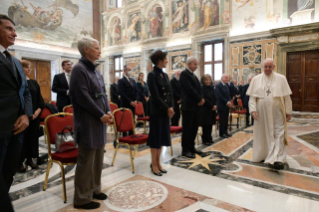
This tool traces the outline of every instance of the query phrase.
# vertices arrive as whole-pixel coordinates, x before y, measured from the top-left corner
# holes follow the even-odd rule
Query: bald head
[[[227,74],[223,74],[221,78],[221,81],[226,84],[227,83],[229,82],[229,75]]]
[[[175,77],[178,81],[181,73],[178,69],[174,74]]]
[[[263,67],[265,75],[269,76],[269,74],[270,76],[273,70],[274,70],[275,66],[273,59],[269,58],[268,58],[266,59],[265,59],[263,63]]]
[[[196,58],[191,56],[191,58],[190,56],[187,60],[187,66],[190,71],[195,72],[198,66],[198,60]]]

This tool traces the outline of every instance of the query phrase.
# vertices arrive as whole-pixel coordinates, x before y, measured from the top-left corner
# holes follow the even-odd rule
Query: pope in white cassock
[[[283,169],[286,162],[286,146],[288,145],[287,136],[287,121],[291,120],[292,106],[292,102],[290,96],[292,93],[285,76],[274,72],[275,66],[272,59],[266,59],[263,63],[264,73],[261,74],[253,78],[247,92],[250,97],[249,104],[249,110],[255,120],[253,130],[253,162],[259,162],[263,161],[278,170]]]

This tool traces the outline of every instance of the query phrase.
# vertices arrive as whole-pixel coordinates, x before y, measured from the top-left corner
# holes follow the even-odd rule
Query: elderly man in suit
[[[135,108],[137,104],[137,97],[136,88],[136,84],[134,80],[130,78],[131,71],[131,67],[126,65],[124,67],[123,79],[122,77],[118,82],[118,92],[121,97],[120,106],[121,107],[127,108],[131,110],[133,114],[133,118],[135,115]],[[132,135],[134,131],[130,131],[129,134]],[[123,133],[123,136],[126,136],[126,133]]]
[[[71,100],[69,95],[70,81],[72,66],[71,62],[68,60],[64,60],[62,63],[62,67],[64,71],[64,73],[59,74],[55,75],[54,79],[53,80],[52,91],[56,93],[57,93],[57,105],[59,112],[63,112],[63,108],[66,106],[71,104]]]
[[[175,114],[174,115],[171,119],[171,125],[173,126],[177,126],[179,125],[180,113],[181,95],[181,88],[179,80],[180,80],[180,75],[181,73],[178,69],[174,74],[174,76],[172,80],[170,82],[173,94],[174,100],[174,110]]]
[[[7,195],[13,181],[13,177],[19,165],[20,158],[23,141],[23,131],[29,126],[29,122],[33,115],[32,106],[32,101],[22,66],[20,62],[8,52],[8,47],[14,44],[17,35],[15,32],[15,23],[8,17],[4,15],[0,15],[0,70],[1,74],[0,81],[0,175],[2,175],[4,183],[4,191],[3,188],[0,194]]]
[[[111,84],[110,89],[111,97],[111,101],[119,106],[120,101],[120,97],[118,93],[118,85],[119,77],[115,77],[115,80],[113,84]]]
[[[221,79],[220,83],[216,85],[215,90],[217,101],[217,107],[219,118],[219,136],[225,138],[231,137],[231,135],[227,132],[228,124],[229,110],[232,106],[231,101],[231,97],[229,89],[227,85],[229,78],[228,74],[224,74]]]
[[[74,182],[75,186],[74,203],[74,208],[85,209],[95,209],[100,207],[100,203],[92,201],[92,199],[103,200],[107,199],[107,195],[101,192],[101,174],[103,166],[104,150],[104,146],[106,143],[106,124],[112,122],[112,117],[104,82],[103,77],[96,68],[95,61],[99,59],[101,53],[98,41],[92,38],[83,38],[78,41],[78,48],[82,56],[79,62],[74,66],[70,83],[70,95],[72,100],[74,112],[74,126],[75,140],[78,144],[79,150]]]
[[[200,120],[200,108],[205,102],[203,97],[200,83],[198,79],[194,73],[197,69],[198,64],[198,60],[194,57],[189,57],[187,61],[187,66],[186,70],[182,72],[180,76],[180,80],[182,95],[182,112],[183,116],[182,123],[183,127],[182,136],[182,156],[189,158],[195,158],[195,153],[202,156],[206,156],[207,154],[195,149],[195,140],[197,133]]]

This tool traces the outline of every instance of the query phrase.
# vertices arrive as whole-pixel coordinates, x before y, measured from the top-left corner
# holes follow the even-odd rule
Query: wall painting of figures
[[[83,36],[93,37],[93,26],[92,5],[92,1],[58,0],[42,1],[44,0],[28,0],[30,1],[22,0],[19,1],[15,0],[8,0],[4,1],[1,1],[0,13],[8,15],[16,24],[16,31],[19,39],[34,42],[41,44],[47,44],[71,47],[75,47],[78,39]]]
[[[149,39],[150,38],[158,37],[162,37],[163,35],[163,17],[164,19],[163,12],[163,8],[158,4],[154,4],[148,13],[148,23],[147,30]]]
[[[205,30],[207,27],[217,25],[219,24],[219,1],[217,0],[199,0],[200,5],[199,10],[199,19],[200,27]]]
[[[110,36],[110,46],[119,45],[119,41],[121,40],[121,21],[119,17],[115,17],[111,19],[109,34]]]
[[[141,58],[139,57],[135,57],[133,58],[124,58],[124,65],[127,65],[131,67],[132,68],[131,73],[131,78],[135,79],[136,81],[138,77],[138,75],[140,72],[140,64]]]
[[[261,64],[262,49],[262,45],[253,45],[249,46],[244,46],[243,49],[243,65],[250,65]]]
[[[169,60],[167,73],[170,78],[171,76],[174,72],[178,70],[182,71],[186,69],[187,65],[187,60],[191,55],[191,51],[189,50],[185,51],[169,52],[168,55],[168,60]]]
[[[189,0],[172,0],[172,29],[173,33],[180,33],[186,31],[188,31],[189,19]]]
[[[141,12],[133,12],[135,13],[131,13],[128,15],[127,30],[127,37],[129,41],[129,42],[133,42],[138,41],[141,39],[141,22],[140,20],[141,16]]]

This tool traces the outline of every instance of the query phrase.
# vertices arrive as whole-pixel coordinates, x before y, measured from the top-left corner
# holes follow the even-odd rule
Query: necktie
[[[12,66],[14,76],[17,78],[16,68],[15,68],[13,63],[11,54],[6,50],[3,52],[5,54],[7,59],[10,63]]]
[[[127,78],[131,85],[133,88],[133,84],[131,80],[129,79],[131,78]]]
[[[69,87],[70,85],[70,74],[67,74],[67,79]]]

